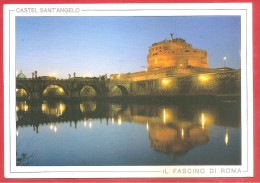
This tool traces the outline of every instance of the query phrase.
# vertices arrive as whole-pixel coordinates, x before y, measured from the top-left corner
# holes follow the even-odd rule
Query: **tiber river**
[[[89,100],[69,101],[58,100],[35,102],[31,102],[18,100],[16,104],[17,117],[16,126],[17,144],[16,148],[17,154],[17,166],[114,166],[118,165],[122,166],[139,165],[241,165],[241,118],[240,101],[235,99],[222,99],[214,98],[205,100],[197,99],[180,99],[166,102],[149,100],[111,102],[105,101],[93,101]]]

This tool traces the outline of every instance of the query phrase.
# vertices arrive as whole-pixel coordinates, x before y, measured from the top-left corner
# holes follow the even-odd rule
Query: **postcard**
[[[253,116],[252,3],[213,3],[207,4],[183,3],[167,3],[165,4],[12,4],[4,5],[4,158],[5,178],[167,178],[196,177],[253,177]]]

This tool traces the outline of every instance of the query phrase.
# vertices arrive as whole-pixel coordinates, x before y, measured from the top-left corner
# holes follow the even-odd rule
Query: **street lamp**
[[[225,63],[227,59],[227,56],[225,56],[223,58],[224,62],[224,66],[225,68]]]

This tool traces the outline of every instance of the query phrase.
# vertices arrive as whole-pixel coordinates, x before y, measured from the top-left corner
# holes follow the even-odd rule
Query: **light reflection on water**
[[[33,159],[25,163],[19,163],[19,165],[61,165],[65,166],[76,165],[150,165],[233,165],[241,164],[240,102],[234,101],[229,103],[218,100],[213,102],[190,102],[186,103],[178,102],[172,104],[144,103],[140,102],[136,103],[110,103],[98,101],[92,101],[66,102],[59,100],[57,101],[47,101],[34,103],[23,101],[17,101],[16,107],[17,117],[17,129],[16,133],[17,139],[17,156],[26,153],[32,155]]]

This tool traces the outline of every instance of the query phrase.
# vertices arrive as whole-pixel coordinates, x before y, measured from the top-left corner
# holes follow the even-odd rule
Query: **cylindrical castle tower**
[[[149,52],[147,58],[147,64],[148,70],[152,70],[165,68],[169,67],[184,68],[194,67],[203,68],[208,68],[208,62],[207,51],[199,49],[194,48],[193,49],[191,44],[185,43],[187,42],[183,39],[179,38],[173,38],[170,40],[166,40],[156,43],[155,43],[150,47],[149,48]]]

